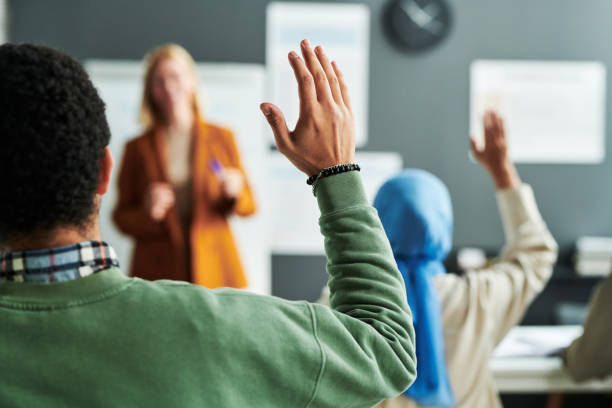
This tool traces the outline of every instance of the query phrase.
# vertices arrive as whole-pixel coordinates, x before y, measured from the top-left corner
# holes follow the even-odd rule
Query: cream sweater
[[[434,283],[441,302],[446,361],[450,380],[458,407],[465,408],[492,408],[501,406],[489,365],[489,359],[494,349],[512,327],[520,321],[530,303],[546,284],[551,274],[557,255],[557,246],[540,215],[531,188],[526,184],[517,189],[498,192],[497,199],[506,237],[506,245],[498,260],[487,269],[469,272],[461,276],[450,274],[435,276]],[[410,408],[420,406],[406,397],[400,396],[380,403],[379,408]]]

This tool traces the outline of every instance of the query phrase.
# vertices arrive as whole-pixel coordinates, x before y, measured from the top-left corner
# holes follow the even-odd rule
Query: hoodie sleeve
[[[317,197],[321,213],[320,223],[321,231],[325,238],[325,247],[328,260],[330,299],[331,308],[320,305],[312,305],[314,323],[323,358],[320,377],[312,406],[355,406],[359,400],[366,406],[372,406],[381,400],[402,393],[416,378],[415,343],[410,311],[406,300],[403,280],[396,266],[390,246],[375,209],[368,204],[358,172],[349,172],[322,179],[317,186]]]

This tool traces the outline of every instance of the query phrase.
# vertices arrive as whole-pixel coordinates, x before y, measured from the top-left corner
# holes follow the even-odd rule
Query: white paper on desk
[[[318,218],[320,214],[315,197],[313,197],[312,190],[305,182],[306,176],[295,168],[281,153],[272,153],[267,162],[268,176],[266,210],[270,212],[267,218],[271,223],[271,237],[272,253],[277,254],[300,255],[324,255],[323,238],[319,230]],[[361,174],[368,200],[372,202],[377,191],[384,182],[402,169],[402,157],[396,153],[357,152],[356,161],[362,169]]]
[[[559,352],[570,345],[572,341],[582,334],[582,326],[521,326],[513,328],[498,346],[493,353],[493,358],[543,357],[550,356]]]
[[[470,73],[470,132],[481,144],[483,139],[482,120],[484,112],[489,109],[498,111],[504,119],[507,132],[510,154],[514,161],[529,163],[601,163],[605,156],[605,107],[606,71],[605,66],[598,62],[514,61],[505,60],[477,60],[472,63]]]
[[[336,61],[342,71],[350,90],[351,101],[356,122],[356,144],[361,147],[367,143],[367,116],[370,15],[369,7],[364,4],[338,4],[273,2],[268,5],[267,17],[266,61],[268,73],[269,95],[270,101],[278,105],[284,113],[289,127],[292,128],[298,117],[297,83],[287,58],[289,52],[293,50],[300,53],[299,46],[300,41],[307,38],[313,46],[322,45],[330,59]]]

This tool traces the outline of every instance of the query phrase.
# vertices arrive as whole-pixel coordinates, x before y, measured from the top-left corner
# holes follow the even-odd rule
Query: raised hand
[[[298,169],[310,176],[317,174],[323,169],[338,164],[352,163],[354,161],[355,141],[354,120],[347,88],[342,74],[335,62],[331,64],[320,45],[314,51],[306,39],[301,42],[302,59],[294,52],[289,53],[289,61],[297,80],[300,104],[299,117],[294,131],[289,131],[284,116],[278,107],[269,103],[262,103],[261,108],[273,131],[277,147]]]
[[[484,135],[484,146],[479,149],[474,139],[470,139],[471,150],[474,156],[478,161],[489,173],[497,189],[501,190],[518,187],[521,182],[516,168],[510,159],[508,153],[507,142],[503,119],[493,111],[489,111],[485,113],[483,121]]]

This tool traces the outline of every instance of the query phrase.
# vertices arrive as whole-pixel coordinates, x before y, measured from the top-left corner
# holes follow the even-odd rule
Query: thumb
[[[265,116],[274,134],[276,144],[279,151],[282,151],[289,141],[289,131],[283,114],[277,106],[269,103],[262,103],[260,106],[261,111]]]
[[[472,153],[476,159],[480,160],[482,156],[482,151],[480,150],[479,149],[475,140],[471,137],[470,138],[470,145]]]

